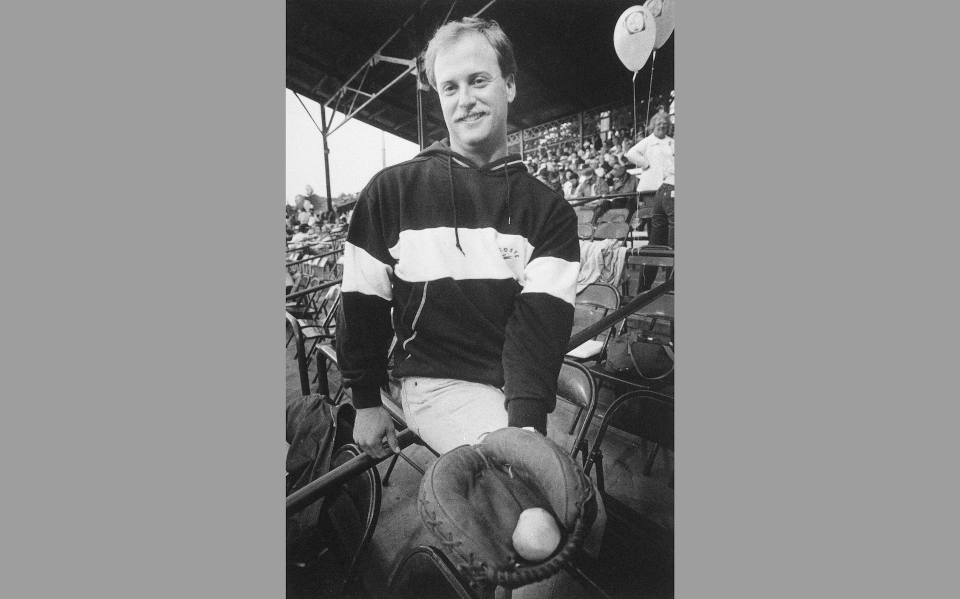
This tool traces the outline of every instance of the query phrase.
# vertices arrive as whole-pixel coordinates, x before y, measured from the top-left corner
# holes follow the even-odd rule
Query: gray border
[[[7,19],[6,56],[13,57],[5,82],[5,179],[15,183],[4,199],[24,212],[2,219],[21,236],[5,235],[6,258],[19,266],[6,272],[5,319],[19,326],[5,328],[6,352],[3,454],[13,465],[4,468],[3,597],[280,597],[284,594],[283,457],[284,334],[280,319],[284,150],[284,6],[278,3],[180,2],[148,5],[93,1],[74,6],[21,6]]]
[[[938,352],[945,347],[922,337],[944,333],[937,304],[949,301],[953,268],[929,266],[956,253],[933,241],[935,234],[953,222],[927,213],[946,201],[954,185],[935,182],[945,146],[929,143],[945,126],[934,107],[948,98],[939,91],[954,55],[937,46],[953,34],[937,31],[940,16],[906,12],[896,3],[807,5],[752,2],[686,4],[678,10],[677,82],[681,210],[678,288],[679,330],[677,520],[677,596],[806,597],[890,597],[942,595],[951,571],[940,531],[945,523],[934,507],[956,503],[956,491],[942,496],[941,475],[955,469],[956,446],[947,454],[938,439],[955,438],[952,419],[930,413],[923,397],[955,397],[954,384],[934,379],[955,370]]]

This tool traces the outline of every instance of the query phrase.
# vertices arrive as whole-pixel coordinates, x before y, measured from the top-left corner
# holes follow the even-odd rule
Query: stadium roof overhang
[[[353,118],[413,142],[418,143],[418,94],[414,59],[437,26],[446,20],[477,14],[497,21],[514,43],[518,61],[517,96],[510,109],[509,121],[510,133],[606,105],[625,105],[633,102],[633,74],[618,60],[613,43],[613,29],[623,10],[643,2],[610,0],[411,0],[288,0],[286,16],[286,88],[345,113],[356,112]],[[666,96],[674,87],[674,34],[637,74],[635,86],[639,113],[642,121],[653,67],[652,98]],[[419,93],[423,108],[426,144],[447,136],[435,91]],[[342,116],[328,125],[331,134],[342,120]],[[384,59],[370,61],[377,53]]]

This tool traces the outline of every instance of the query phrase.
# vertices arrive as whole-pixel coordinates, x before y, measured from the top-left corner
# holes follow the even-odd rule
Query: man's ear
[[[505,78],[505,83],[507,87],[507,91],[508,103],[513,103],[511,102],[515,99],[516,93],[515,78],[514,74],[511,74]]]

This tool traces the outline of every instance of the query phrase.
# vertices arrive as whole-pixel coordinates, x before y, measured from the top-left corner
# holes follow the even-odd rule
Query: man
[[[407,423],[431,447],[442,454],[460,445],[477,443],[489,432],[512,425],[546,433],[547,414],[555,408],[557,377],[571,332],[579,259],[576,216],[564,199],[531,176],[518,155],[507,155],[507,112],[516,95],[516,66],[511,43],[496,23],[472,17],[442,25],[428,45],[424,66],[429,83],[437,91],[449,138],[432,145],[412,160],[380,171],[360,194],[344,248],[343,313],[336,345],[341,372],[357,409],[354,439],[371,457],[383,457],[398,449],[393,423],[380,398],[380,387],[387,382],[388,348],[396,334],[393,376],[399,380],[401,401]]]
[[[553,191],[562,196],[564,194],[562,186],[563,183],[556,163],[550,161],[547,165],[547,172],[545,181],[547,184]]]
[[[580,171],[580,181],[573,194],[573,198],[583,198],[604,195],[608,191],[606,183],[602,178],[597,176],[595,168],[591,165],[588,165]],[[596,200],[585,205],[592,208],[600,205],[601,200]]]
[[[654,131],[626,153],[625,157],[643,170],[637,190],[657,189],[651,203],[652,213],[649,234],[649,243],[653,245],[666,245],[675,248],[674,186],[675,176],[675,146],[673,138],[668,136],[669,116],[662,109],[650,120]],[[658,266],[645,266],[639,285],[640,290],[645,290],[651,287],[657,274]],[[666,274],[670,275],[669,269]]]
[[[310,215],[308,209],[312,208],[312,204],[307,201],[303,195],[297,195],[296,198],[297,203],[300,207],[297,216],[297,225],[305,225],[309,223]]]
[[[627,173],[626,167],[622,165],[618,165],[613,167],[608,180],[608,192],[610,195],[631,194],[635,194],[636,186],[636,180],[631,174]],[[612,209],[618,209],[627,208],[629,211],[627,217],[627,223],[636,210],[637,204],[635,196],[624,198],[618,198],[614,200],[602,200],[596,215],[598,221],[606,211]]]
[[[573,199],[573,194],[578,184],[578,175],[570,169],[566,173],[567,181],[563,183],[563,191],[565,199]]]

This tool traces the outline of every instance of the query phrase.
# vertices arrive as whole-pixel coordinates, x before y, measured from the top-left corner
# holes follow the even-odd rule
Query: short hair
[[[437,85],[434,70],[435,63],[438,52],[444,47],[460,39],[464,34],[472,32],[482,35],[493,48],[497,55],[501,75],[505,79],[511,75],[516,75],[517,67],[512,44],[507,36],[495,21],[472,17],[465,17],[458,21],[450,21],[439,27],[429,42],[424,54],[423,65],[430,86],[437,91]]]
[[[299,227],[299,231],[300,233],[304,233],[309,232],[310,228],[308,224],[301,224]]]

